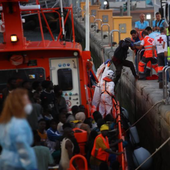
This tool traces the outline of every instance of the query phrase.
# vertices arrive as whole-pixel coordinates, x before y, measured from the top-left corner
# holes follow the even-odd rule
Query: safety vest
[[[145,49],[144,53],[144,57],[149,58],[153,57],[152,49],[153,45],[152,46],[154,39],[149,37],[150,36],[145,36],[144,40],[143,38],[144,44],[144,49]]]
[[[168,49],[168,53],[167,60],[170,61],[170,49],[169,45],[170,45],[168,41],[169,41],[169,38],[168,37],[170,36],[168,28],[167,29],[167,37]]]
[[[138,33],[138,37],[140,41],[143,40],[142,31],[139,31]],[[131,37],[131,41],[134,42],[136,41]]]
[[[93,148],[91,154],[92,156],[102,161],[108,161],[109,155],[109,153],[108,153],[103,150],[101,149],[103,148],[99,148],[97,151],[97,155],[95,155],[96,149],[96,142],[97,138],[100,138],[98,137],[102,138],[103,142],[106,146],[109,150],[110,149],[109,144],[109,142],[108,137],[106,137],[104,138],[102,134],[101,134],[97,136],[94,142]]]
[[[139,31],[138,34],[140,41],[144,39],[142,35],[142,31]]]
[[[109,93],[111,92],[108,92],[106,88],[107,84],[107,82],[111,82],[112,80],[110,78],[106,77],[102,79],[106,82],[105,83],[104,85],[105,85],[104,91],[102,91],[101,95],[106,92],[108,95],[113,96]]]

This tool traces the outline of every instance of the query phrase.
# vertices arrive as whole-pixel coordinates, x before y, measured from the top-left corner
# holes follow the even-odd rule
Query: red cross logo
[[[157,41],[161,44],[163,40],[161,36]]]
[[[153,39],[149,38],[148,41],[148,42],[152,44],[153,43]]]

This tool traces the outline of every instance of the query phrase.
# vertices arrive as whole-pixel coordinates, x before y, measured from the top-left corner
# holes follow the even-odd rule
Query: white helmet
[[[113,80],[115,78],[115,74],[112,70],[108,70],[107,73],[107,77]]]

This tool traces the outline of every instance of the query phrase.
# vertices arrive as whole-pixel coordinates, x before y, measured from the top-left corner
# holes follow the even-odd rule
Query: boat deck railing
[[[48,1],[43,1],[35,0],[37,1],[33,3],[36,5],[21,5],[20,8],[20,14],[21,12],[22,16],[29,15],[38,15],[38,19],[40,30],[42,42],[45,48],[45,41],[43,28],[42,19],[43,19],[49,33],[51,37],[52,41],[59,41],[61,40],[66,41],[66,35],[63,35],[63,25],[66,25],[66,22],[68,22],[69,14],[71,18],[72,34],[72,38],[71,38],[74,45],[75,45],[75,36],[74,23],[73,12],[72,5],[69,7],[63,7],[64,10],[65,8],[66,13],[64,19],[64,23],[62,23],[62,16],[59,11],[62,8],[58,7],[46,8],[41,8],[40,2],[41,3],[45,3],[46,5]],[[47,16],[45,15],[51,13],[55,13],[58,15],[59,21],[59,34],[56,39],[54,36],[51,29],[46,17]],[[4,22],[3,16],[2,19],[3,24]],[[0,11],[2,13],[3,13],[3,10]],[[57,3],[57,0],[54,2]],[[4,15],[0,15],[2,16]]]
[[[122,132],[121,118],[120,107],[118,100],[117,102],[113,97],[113,117],[115,118],[116,115],[116,121],[119,134],[118,133],[118,138],[120,141],[120,139],[124,140],[124,136]],[[123,147],[123,142],[119,142],[118,145],[118,152],[121,153],[119,152],[124,152],[124,153],[118,156],[118,160],[121,166],[121,170],[127,170],[127,164],[126,151]]]

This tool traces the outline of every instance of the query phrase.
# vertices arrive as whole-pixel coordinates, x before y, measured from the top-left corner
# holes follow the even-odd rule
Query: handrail
[[[96,22],[97,23],[96,21],[100,21],[100,22],[102,26],[102,19],[95,19],[94,22],[94,26]],[[98,32],[97,31],[96,26],[94,28],[96,29],[94,31]]]
[[[165,99],[165,104],[168,105],[169,103],[168,101],[169,99],[168,85],[167,82],[168,84],[167,79],[167,73],[169,69],[170,71],[170,66],[165,66],[163,69],[163,99]]]
[[[76,6],[74,6],[73,9],[74,14],[76,14],[77,10],[78,7]]]
[[[90,15],[90,17],[93,17],[93,24],[94,26],[95,17],[96,19],[95,15]]]
[[[118,101],[116,106],[117,110],[117,117],[118,129],[119,129],[118,132],[119,130],[118,139],[122,139],[122,131],[121,124],[120,109],[119,103]],[[125,158],[124,154],[126,153],[119,155],[119,158],[121,162],[120,161],[121,167],[122,168],[120,169],[125,170]],[[123,146],[123,142],[119,142],[118,145],[118,150],[119,152],[123,152],[124,151]]]
[[[83,10],[79,7],[77,7],[76,12],[78,18],[79,12],[79,10]]]
[[[81,14],[82,10],[81,8],[78,9],[77,18],[81,18]]]
[[[22,9],[19,11],[23,12],[27,12],[33,14],[38,14],[38,18],[40,26],[40,30],[42,39],[43,45],[45,45],[44,42],[45,42],[44,35],[42,27],[41,18],[40,14],[45,13],[49,13],[51,12],[58,13],[58,14],[60,18],[61,16],[58,12],[57,10],[58,10],[61,8],[59,7],[56,8],[42,8],[38,10],[28,9]],[[73,13],[72,6],[69,7],[65,7],[63,8],[67,10],[67,14],[64,21],[64,26],[66,22],[70,13],[71,13],[71,17],[73,18]],[[72,31],[73,42],[75,43],[75,39],[74,26],[74,20],[72,20],[73,33]],[[60,37],[61,38],[60,36],[62,35],[61,20],[59,20],[60,27],[60,31],[59,35],[57,39],[58,42]],[[47,24],[46,21],[45,23]],[[48,28],[48,25],[47,26]],[[52,38],[53,40],[53,37]]]
[[[113,49],[112,45],[113,35],[114,32],[118,32],[119,41],[118,42],[119,44],[120,38],[120,31],[118,30],[111,30],[110,34],[111,38],[111,49]]]
[[[67,170],[76,170],[73,165],[73,160],[74,162],[76,158],[81,158],[84,162],[84,166],[85,164],[84,169],[84,170],[88,170],[88,166],[87,161],[85,157],[79,154],[74,156],[73,156],[70,161],[69,169]]]
[[[112,100],[113,104],[113,110],[114,110],[112,114],[113,114],[113,116],[116,120],[118,128],[118,133],[119,131],[118,138],[119,140],[122,139],[124,140],[124,137],[122,131],[121,121],[120,108],[119,102],[117,101],[113,98]],[[127,168],[127,162],[125,153],[123,154],[122,154],[118,156],[118,160],[121,166],[121,168],[122,170],[126,170]],[[118,152],[124,152],[123,143],[124,142],[119,142],[118,145]],[[115,114],[114,112],[115,112],[117,113]]]
[[[141,53],[146,50],[142,49],[140,50],[138,50],[137,55],[137,66],[136,66],[138,69],[138,65],[141,59]],[[139,72],[138,73],[139,75]]]
[[[110,25],[106,23],[105,23],[101,25],[101,39],[103,44],[103,26],[108,26],[108,44],[110,44]]]

